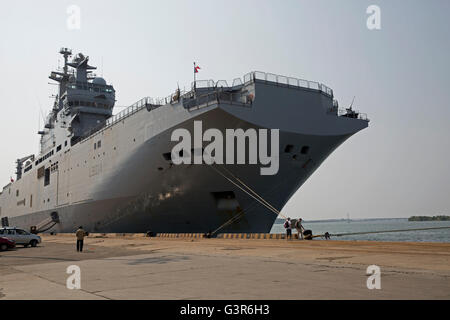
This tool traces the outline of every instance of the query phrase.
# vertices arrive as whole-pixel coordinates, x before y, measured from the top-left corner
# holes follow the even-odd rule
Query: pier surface
[[[0,299],[237,299],[281,299],[286,300],[309,299],[450,299],[450,243],[422,243],[316,240],[311,241],[260,239],[213,239],[118,237],[86,237],[84,252],[78,253],[75,248],[75,237],[71,235],[44,235],[42,244],[35,248],[24,248],[20,246],[15,250],[0,252]],[[378,265],[381,270],[381,289],[368,290],[366,269],[371,265]],[[79,266],[81,271],[81,289],[70,290],[65,286],[69,276],[66,272],[69,265]]]

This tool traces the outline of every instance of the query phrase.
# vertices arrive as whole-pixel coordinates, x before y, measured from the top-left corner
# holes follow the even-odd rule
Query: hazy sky
[[[407,217],[411,215],[450,213],[450,61],[450,0],[412,1],[347,0],[343,1],[244,1],[199,1],[4,1],[0,3],[0,138],[0,183],[5,186],[14,174],[15,159],[38,152],[38,126],[40,107],[46,113],[51,107],[50,95],[56,93],[56,86],[49,85],[48,73],[58,65],[59,49],[64,46],[89,55],[92,63],[117,90],[117,105],[128,105],[145,96],[166,96],[175,89],[178,81],[181,87],[188,87],[192,79],[192,62],[196,61],[201,67],[200,79],[229,80],[254,70],[258,70],[318,81],[332,87],[341,107],[349,106],[354,95],[356,108],[371,118],[369,128],[355,135],[334,152],[284,207],[284,214],[309,219],[342,218],[349,214],[353,218],[386,217]],[[369,30],[366,25],[368,5],[379,5],[381,12],[381,30]],[[67,7],[77,5],[81,10],[81,29],[72,31],[67,28]]]

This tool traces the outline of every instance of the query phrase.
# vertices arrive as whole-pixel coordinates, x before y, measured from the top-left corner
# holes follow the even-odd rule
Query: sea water
[[[303,221],[304,228],[312,230],[313,235],[319,235],[328,232],[331,234],[380,231],[403,229],[434,228],[432,227],[450,227],[450,221],[427,221],[419,222],[417,221],[411,222],[404,218],[397,219],[381,219],[359,220],[321,221]],[[441,229],[403,232],[369,234],[341,236],[340,237],[332,236],[331,240],[360,240],[383,241],[401,241],[424,242],[450,242],[450,228],[448,229]],[[282,223],[278,219],[271,229],[271,233],[286,233]],[[293,233],[297,233],[294,228]]]

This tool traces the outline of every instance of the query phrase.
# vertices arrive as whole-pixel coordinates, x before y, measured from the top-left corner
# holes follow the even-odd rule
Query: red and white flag
[[[14,180],[11,176],[10,179],[11,183],[15,182],[14,181]]]
[[[201,68],[198,66],[194,66],[194,73],[198,73]]]

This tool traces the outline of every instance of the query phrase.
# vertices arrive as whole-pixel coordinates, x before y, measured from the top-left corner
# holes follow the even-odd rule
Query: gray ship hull
[[[255,81],[251,88],[257,97],[251,107],[218,101],[193,111],[184,109],[171,117],[176,119],[157,128],[137,124],[155,122],[147,114],[166,113],[163,118],[167,120],[178,106],[167,105],[151,111],[143,109],[115,125],[123,127],[107,129],[84,142],[72,147],[72,152],[93,140],[103,139],[104,159],[99,162],[95,158],[102,158],[101,152],[91,152],[88,156],[94,158],[91,165],[85,160],[86,170],[80,172],[91,177],[78,192],[84,195],[74,199],[72,193],[78,183],[73,175],[70,180],[58,175],[56,179],[56,204],[44,209],[16,215],[8,214],[10,224],[26,228],[37,225],[57,211],[60,222],[48,231],[61,232],[73,232],[80,224],[89,232],[207,232],[215,230],[238,213],[237,207],[246,212],[241,219],[221,229],[220,232],[269,232],[277,215],[219,174],[217,170],[225,173],[224,168],[243,181],[275,208],[280,211],[292,196],[330,154],[351,135],[367,126],[367,121],[346,118],[327,113],[333,101],[321,92],[295,90]],[[205,129],[216,128],[223,132],[231,128],[280,129],[279,172],[275,175],[260,175],[261,165],[246,164],[234,165],[174,165],[163,155],[170,152],[175,142],[171,142],[171,134],[175,128],[186,128],[193,133],[193,122],[201,120]],[[121,130],[128,133],[133,128],[135,135],[127,135],[127,142],[122,141]],[[68,171],[81,164],[83,160],[71,161]],[[114,157],[108,157],[108,152],[121,152],[122,148],[124,153]],[[308,152],[302,155],[301,148],[308,146]],[[63,170],[60,163],[59,172]]]

